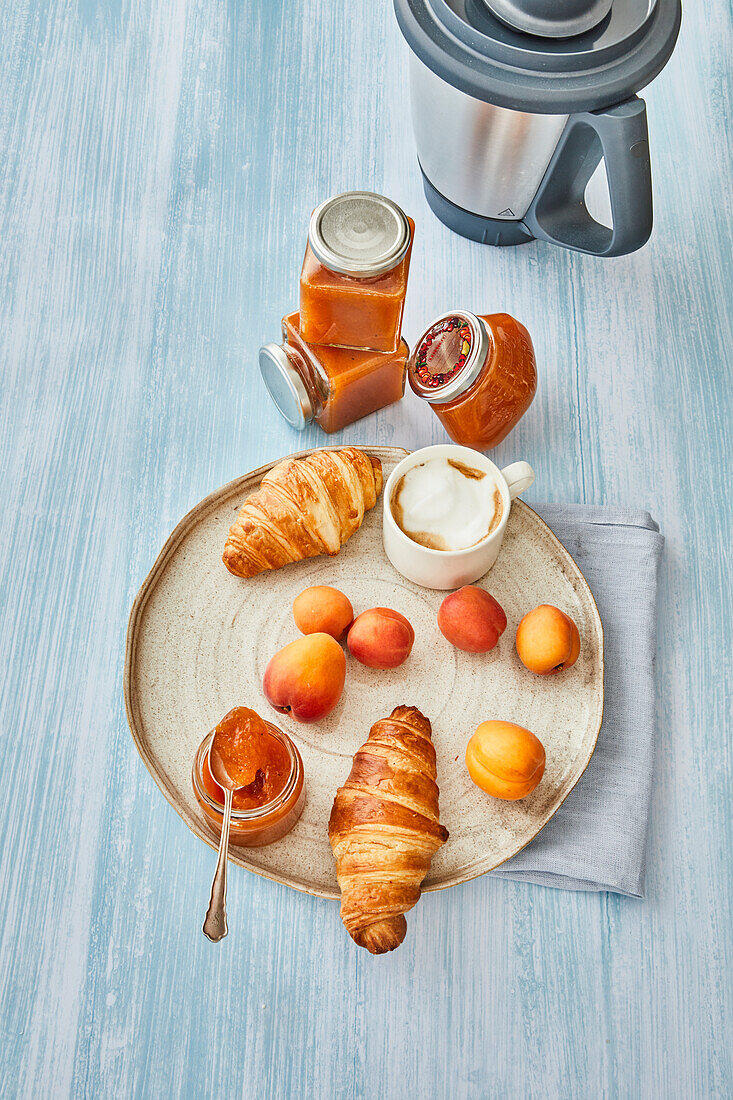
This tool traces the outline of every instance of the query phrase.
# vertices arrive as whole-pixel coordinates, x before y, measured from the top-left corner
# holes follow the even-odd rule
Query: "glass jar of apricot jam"
[[[454,311],[438,318],[418,340],[408,365],[408,375],[411,389],[430,404],[451,438],[457,443],[482,451],[493,448],[505,438],[528,409],[536,393],[537,377],[534,349],[527,329],[509,314],[475,315],[466,311]]]
[[[393,352],[398,351],[415,223],[391,200],[370,192],[355,191],[342,194],[323,202],[313,213],[309,224],[308,241],[300,278],[300,329],[303,339],[311,344],[370,349],[374,351]]]
[[[409,348],[402,339],[396,352],[379,352],[357,349],[308,344],[301,335],[299,314],[295,311],[282,319],[282,345],[268,344],[260,349],[259,364],[263,380],[278,410],[293,427],[301,430],[314,418],[326,432],[333,433],[361,418],[401,399],[404,393]]]
[[[230,827],[230,845],[245,847],[257,847],[269,844],[279,839],[291,830],[300,817],[305,803],[304,771],[301,757],[296,746],[286,734],[267,721],[267,730],[272,739],[263,768],[257,772],[256,780],[251,786],[234,791]],[[213,730],[202,741],[195,755],[192,771],[192,781],[194,793],[206,821],[214,834],[219,837],[221,832],[224,804],[224,792],[212,776],[209,764],[209,751],[213,737]]]

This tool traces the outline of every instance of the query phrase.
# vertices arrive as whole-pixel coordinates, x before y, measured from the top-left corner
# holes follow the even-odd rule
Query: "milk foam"
[[[464,549],[474,545],[489,534],[498,524],[501,518],[503,502],[498,482],[492,475],[447,458],[433,458],[409,470],[398,482],[392,497],[391,506],[396,521],[405,534],[420,544],[439,550],[453,550]]]

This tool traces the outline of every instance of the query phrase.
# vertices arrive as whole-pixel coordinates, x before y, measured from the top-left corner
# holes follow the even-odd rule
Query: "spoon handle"
[[[226,907],[227,856],[233,793],[231,789],[225,788],[225,800],[222,827],[217,864],[212,886],[209,906],[203,926],[203,933],[213,942],[218,942],[228,934]]]

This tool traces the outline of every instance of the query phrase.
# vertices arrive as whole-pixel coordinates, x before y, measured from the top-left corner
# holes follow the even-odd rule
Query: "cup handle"
[[[502,469],[501,472],[507,483],[510,499],[514,499],[532,485],[535,480],[535,473],[531,466],[525,461],[518,461]]]

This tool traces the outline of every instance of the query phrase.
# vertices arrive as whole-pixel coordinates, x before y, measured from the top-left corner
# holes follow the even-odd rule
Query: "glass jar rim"
[[[270,722],[266,722],[267,729],[287,748],[291,765],[291,770],[285,787],[275,798],[261,806],[246,810],[232,808],[231,818],[232,824],[256,821],[269,815],[285,805],[296,789],[303,772],[303,766],[299,751],[290,737]],[[196,751],[192,771],[192,777],[196,794],[209,808],[218,814],[223,815],[224,805],[213,798],[203,783],[203,763],[208,755],[214,732],[212,729],[204,738]]]

